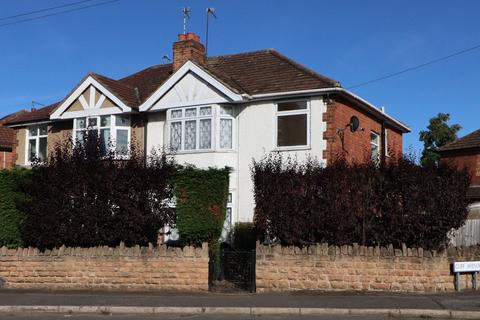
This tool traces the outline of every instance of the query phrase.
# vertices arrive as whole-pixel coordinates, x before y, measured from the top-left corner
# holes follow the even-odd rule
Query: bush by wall
[[[235,224],[233,232],[233,248],[241,250],[254,250],[256,246],[257,235],[255,225],[249,222],[240,222]]]
[[[389,163],[377,168],[374,163],[360,164],[350,164],[339,158],[331,165],[324,167],[313,161],[303,163],[273,155],[254,163],[252,171],[256,205],[254,220],[258,228],[272,240],[278,240],[281,244],[304,246],[310,244],[324,242],[335,245],[340,245],[356,243],[375,246],[392,244],[399,248],[403,244],[431,249],[438,249],[446,244],[449,231],[462,225],[466,219],[468,202],[466,198],[466,193],[469,183],[469,175],[464,171],[457,171],[446,166],[434,167],[422,167],[407,159]]]
[[[115,246],[123,242],[127,245],[145,245],[157,243],[158,230],[165,225],[174,223],[174,213],[167,203],[173,199],[173,193],[168,182],[175,170],[174,163],[163,154],[152,157],[147,166],[143,156],[133,148],[128,158],[118,158],[113,151],[106,152],[101,140],[93,133],[88,133],[83,144],[77,144],[73,149],[71,140],[57,145],[46,164],[35,164],[31,171],[31,183],[25,186],[24,191],[28,196],[28,201],[19,202],[19,207],[26,214],[22,229],[22,237],[26,245],[41,248],[59,247],[63,245],[75,247],[89,247],[105,245]]]
[[[191,166],[186,166],[178,170],[173,181],[176,201],[176,225],[178,229],[181,241],[186,244],[193,245],[201,245],[202,242],[208,242],[212,245],[215,246],[220,236],[225,218],[228,194],[229,178],[230,168],[227,167],[222,169],[210,168],[207,170],[198,169]]]
[[[23,218],[23,213],[16,208],[16,201],[21,200],[24,196],[19,187],[28,179],[29,173],[27,170],[0,170],[0,247],[4,246],[11,247],[17,247],[23,244],[20,231],[21,222]]]

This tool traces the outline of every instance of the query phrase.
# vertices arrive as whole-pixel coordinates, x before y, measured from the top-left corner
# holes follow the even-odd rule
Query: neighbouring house
[[[442,147],[437,150],[441,157],[440,161],[460,169],[467,169],[471,176],[471,185],[468,190],[467,196],[471,203],[469,207],[469,215],[465,226],[460,229],[457,236],[459,245],[469,245],[480,244],[480,129],[479,129]]]
[[[477,130],[446,145],[437,150],[440,154],[441,158],[441,162],[449,164],[460,169],[467,169],[471,176],[471,185],[467,194],[472,203],[471,208],[476,207],[480,216],[480,129]]]
[[[69,136],[79,140],[86,129],[97,129],[102,139],[115,141],[113,146],[119,155],[126,154],[133,142],[148,155],[153,148],[161,147],[175,154],[177,162],[194,164],[199,167],[226,166],[233,168],[231,175],[228,215],[228,224],[252,220],[254,211],[253,186],[250,169],[253,159],[258,159],[274,151],[304,159],[311,155],[326,165],[340,153],[344,153],[348,161],[362,161],[371,158],[379,162],[402,154],[402,134],[410,131],[407,126],[365,100],[346,90],[336,81],[321,75],[271,49],[219,56],[206,57],[204,47],[196,33],[180,34],[178,41],[174,43],[172,63],[156,65],[117,80],[91,72],[61,101],[47,107],[27,113],[8,122],[9,127],[16,129],[17,165],[28,166],[33,157],[46,158],[56,142]]]
[[[15,139],[16,140],[15,134],[15,130],[5,125],[8,121],[13,121],[17,116],[22,115],[27,112],[24,110],[22,110],[6,116],[0,119],[0,170],[7,169],[12,169],[15,167],[16,157]]]

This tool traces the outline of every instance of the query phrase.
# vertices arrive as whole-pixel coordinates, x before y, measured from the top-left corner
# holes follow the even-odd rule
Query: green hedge
[[[185,244],[192,245],[201,245],[202,242],[208,242],[212,245],[216,245],[221,234],[223,225],[225,219],[228,194],[229,178],[230,168],[227,167],[222,169],[210,168],[208,170],[198,169],[191,166],[179,168],[174,178],[174,191],[176,199],[176,225],[178,229],[181,241]]]
[[[16,208],[16,201],[21,197],[25,197],[24,193],[22,193],[20,189],[26,179],[30,174],[28,170],[13,170],[9,171],[5,170],[0,170],[0,246],[14,247],[18,247],[23,245],[20,228],[23,217],[23,213]]]

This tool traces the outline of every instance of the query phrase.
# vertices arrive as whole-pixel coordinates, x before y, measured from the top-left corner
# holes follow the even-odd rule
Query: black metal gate
[[[256,292],[256,279],[255,275],[256,259],[256,251],[254,250],[247,251],[228,248],[222,248],[220,254],[220,262],[216,256],[210,256],[209,267],[209,288],[210,290],[214,289],[215,282],[224,280],[230,282],[237,288],[251,292]]]

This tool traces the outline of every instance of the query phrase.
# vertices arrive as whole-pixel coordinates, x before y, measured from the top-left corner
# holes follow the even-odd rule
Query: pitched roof
[[[321,75],[295,62],[272,49],[212,57],[208,57],[203,68],[213,76],[237,93],[256,94],[273,93],[324,88],[339,86],[338,82]],[[125,77],[117,80],[95,73],[89,74],[107,88],[127,105],[136,109],[168,79],[173,73],[173,67],[171,63],[161,65],[155,65]],[[10,125],[36,121],[47,120],[49,116],[61,102],[57,102],[47,107],[27,113],[16,119],[7,123]]]
[[[438,150],[440,153],[444,152],[453,151],[476,149],[480,149],[480,129],[477,130],[463,137],[459,138],[454,141],[439,148]]]
[[[20,114],[9,120],[3,123],[7,125],[12,125],[26,123],[34,122],[47,121],[50,119],[50,115],[56,108],[59,104],[59,101],[48,106],[30,111],[25,111]]]
[[[212,70],[225,82],[239,91],[249,94],[260,94],[315,89],[339,86],[338,82],[321,75],[295,62],[272,49],[213,57],[207,58],[207,69]]]
[[[0,149],[12,149],[14,142],[15,137],[15,133],[14,129],[4,126],[4,124],[23,114],[27,112],[26,110],[21,110],[17,112],[6,116],[0,119]]]

